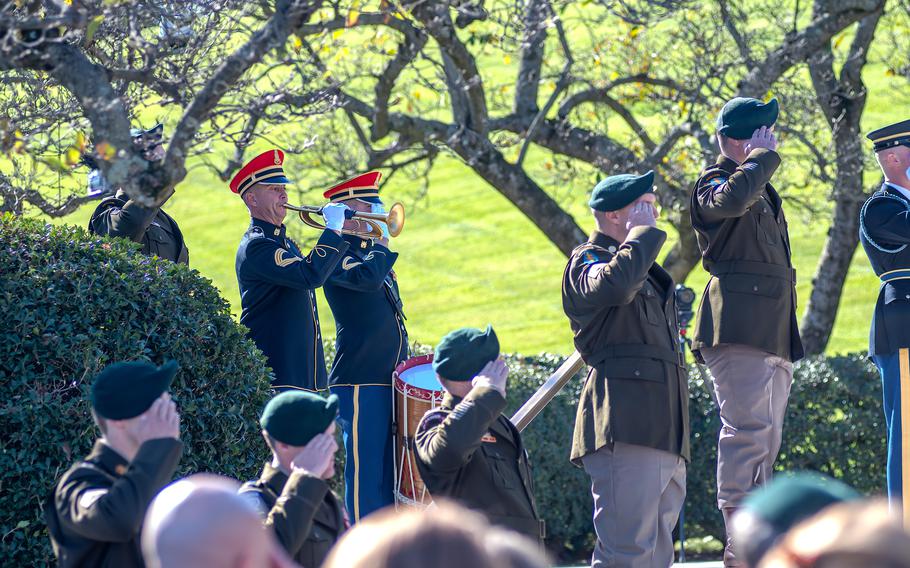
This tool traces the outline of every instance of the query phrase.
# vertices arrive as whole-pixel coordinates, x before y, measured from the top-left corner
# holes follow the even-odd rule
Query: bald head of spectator
[[[484,541],[484,534],[492,529],[484,517],[451,503],[441,503],[428,510],[415,509],[397,512],[390,508],[373,514],[360,522],[340,540],[322,568],[405,568],[429,566],[436,568],[497,568],[504,566],[491,556]]]
[[[153,500],[145,519],[142,534],[142,551],[148,568],[190,568],[204,566],[211,568],[239,568],[290,567],[295,565],[288,560],[269,534],[265,531],[258,515],[237,493],[240,484],[231,479],[208,474],[200,474],[179,480],[164,488]]]

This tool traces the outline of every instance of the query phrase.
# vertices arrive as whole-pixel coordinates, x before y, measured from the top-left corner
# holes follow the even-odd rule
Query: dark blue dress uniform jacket
[[[242,312],[239,322],[249,328],[249,336],[264,353],[274,373],[273,386],[279,389],[291,388],[312,391],[327,389],[327,378],[314,289],[323,285],[349,246],[337,233],[325,230],[311,253],[304,256],[297,245],[285,236],[285,226],[277,226],[254,218],[249,229],[243,236],[236,257],[236,271],[240,289]]]
[[[323,288],[336,323],[336,355],[328,381],[333,386],[364,385],[390,385],[392,373],[397,364],[408,357],[408,339],[396,277],[392,269],[398,255],[383,246],[355,236],[345,235],[344,240],[351,244]]]
[[[892,271],[904,269],[910,271],[910,201],[897,189],[886,184],[866,201],[861,213],[860,239],[874,271],[880,277]],[[910,347],[910,279],[903,278],[884,282],[881,286],[872,321],[870,336],[870,355],[885,355],[895,353],[902,347]]]

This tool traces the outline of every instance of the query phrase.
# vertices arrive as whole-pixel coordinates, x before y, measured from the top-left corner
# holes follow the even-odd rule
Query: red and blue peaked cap
[[[378,185],[381,178],[381,172],[375,171],[371,171],[348,180],[334,186],[324,192],[324,197],[328,199],[332,202],[338,202],[353,199],[357,199],[372,203],[381,203]]]
[[[286,177],[283,168],[284,152],[278,149],[273,149],[260,154],[249,161],[233,178],[230,183],[231,191],[242,196],[251,187],[258,183],[275,184],[288,184],[292,182]]]

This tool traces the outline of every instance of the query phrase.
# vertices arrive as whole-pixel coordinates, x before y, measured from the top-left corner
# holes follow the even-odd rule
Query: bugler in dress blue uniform
[[[336,322],[336,356],[329,377],[330,388],[340,399],[339,423],[342,428],[346,455],[345,478],[345,499],[349,514],[353,521],[394,502],[394,460],[392,432],[392,398],[391,375],[397,364],[408,358],[408,339],[396,275],[392,269],[399,255],[382,244],[353,235],[345,235],[344,239],[350,246],[324,286],[324,291]],[[378,193],[379,172],[369,172],[330,188],[323,195],[333,202],[350,203],[355,200],[382,206]]]
[[[887,469],[888,495],[892,505],[900,506],[902,499],[905,524],[910,527],[910,452],[902,452],[902,445],[910,440],[910,404],[903,398],[910,397],[910,284],[910,174],[910,119],[871,132],[867,136],[874,144],[874,150],[886,180],[882,187],[865,202],[860,215],[860,240],[874,270],[882,282],[873,316],[870,334],[870,355],[882,375],[884,408],[886,416],[888,448]]]
[[[327,389],[327,377],[314,290],[323,284],[348,248],[348,244],[334,231],[326,229],[310,254],[304,256],[297,245],[287,237],[285,225],[257,218],[251,207],[251,225],[242,238],[236,257],[236,271],[240,289],[242,310],[240,322],[249,328],[249,336],[264,353],[274,373],[272,384],[277,389],[298,389],[317,391]],[[263,188],[273,185],[281,185],[280,196],[273,193],[263,193],[264,198],[273,200],[271,211],[282,211],[272,220],[283,219],[284,208],[280,205],[287,202],[282,185],[290,183],[282,168],[284,154],[279,150],[270,150],[251,160],[231,181],[231,190],[242,196],[258,187],[267,192],[273,190]]]

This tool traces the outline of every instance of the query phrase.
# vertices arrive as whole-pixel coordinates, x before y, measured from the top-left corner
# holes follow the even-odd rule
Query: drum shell
[[[420,421],[427,412],[440,405],[444,394],[442,390],[430,390],[410,384],[401,378],[401,373],[409,369],[432,363],[432,354],[409,359],[398,366],[393,374],[394,398],[393,410],[396,428],[395,445],[395,494],[396,506],[426,507],[433,501],[428,492],[416,466],[415,447],[415,437]]]

